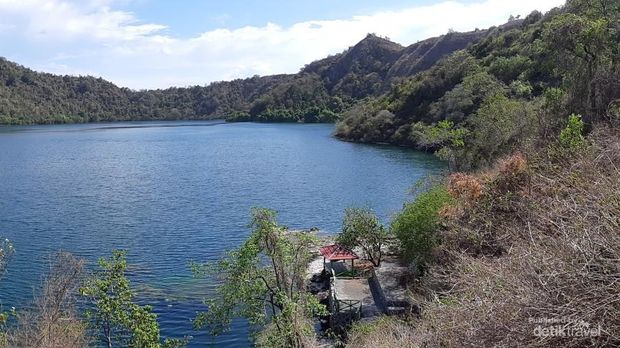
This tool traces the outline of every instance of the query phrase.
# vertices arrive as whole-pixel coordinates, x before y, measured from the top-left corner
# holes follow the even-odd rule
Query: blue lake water
[[[330,136],[333,125],[270,124],[203,122],[132,123],[15,127],[0,127],[0,236],[13,241],[16,252],[0,285],[0,298],[5,308],[27,306],[41,281],[51,255],[61,249],[86,258],[92,266],[97,257],[108,256],[113,248],[127,249],[131,267],[130,278],[142,301],[152,304],[160,322],[163,337],[194,336],[190,346],[203,346],[211,343],[224,347],[250,346],[247,326],[243,320],[236,320],[230,332],[217,338],[192,329],[191,320],[197,311],[205,309],[200,300],[214,288],[210,281],[192,279],[188,262],[214,260],[226,250],[238,246],[250,232],[246,227],[252,206],[268,207],[279,212],[279,222],[293,228],[317,227],[326,233],[337,233],[344,209],[352,205],[369,205],[386,221],[411,197],[407,191],[420,178],[441,171],[445,166],[430,155],[400,148],[354,144],[339,141]]]

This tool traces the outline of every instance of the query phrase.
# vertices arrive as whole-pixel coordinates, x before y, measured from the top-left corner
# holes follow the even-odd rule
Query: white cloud
[[[165,24],[141,23],[134,14],[113,9],[115,0],[64,1],[60,0],[0,0],[0,35],[22,35],[30,46],[45,41],[47,50],[57,48],[59,52],[52,52],[53,59],[35,62],[35,68],[55,67],[54,72],[86,71],[132,88],[150,88],[191,85],[254,75],[297,72],[305,63],[339,52],[358,41],[371,31],[406,45],[428,37],[444,34],[450,29],[465,31],[504,23],[510,14],[525,16],[534,9],[544,11],[562,4],[564,0],[483,0],[473,3],[465,3],[458,1],[443,1],[433,5],[412,7],[396,11],[381,12],[337,20],[317,20],[301,22],[285,28],[272,22],[260,27],[250,26],[233,29],[215,29],[190,38],[175,37],[167,33]]]
[[[0,0],[0,18],[3,23],[15,23],[13,27],[33,39],[44,40],[74,40],[89,39],[106,41],[115,40],[134,40],[152,35],[166,28],[166,26],[157,24],[140,24],[133,14],[122,11],[115,11],[110,8],[114,1],[106,0],[74,1],[48,0]]]

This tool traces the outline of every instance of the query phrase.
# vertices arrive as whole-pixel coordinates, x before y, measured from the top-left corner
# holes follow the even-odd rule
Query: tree
[[[9,347],[54,347],[77,348],[87,347],[89,342],[86,332],[86,325],[79,316],[76,306],[77,289],[82,285],[84,270],[84,260],[75,257],[71,254],[66,252],[59,252],[52,263],[48,274],[45,279],[40,295],[36,297],[32,306],[16,313],[17,325],[9,334]]]
[[[382,248],[387,241],[388,236],[388,232],[381,223],[373,211],[368,208],[346,208],[341,232],[337,237],[337,242],[342,245],[350,248],[361,247],[364,252],[367,259],[375,266],[379,267],[382,259]]]
[[[568,7],[576,13],[564,13],[557,16],[545,26],[544,37],[551,53],[555,55],[559,73],[570,91],[576,108],[580,111],[584,111],[589,118],[603,115],[610,101],[618,97],[618,72],[617,67],[620,60],[620,55],[617,41],[620,37],[618,25],[618,3],[601,0],[597,2],[609,10],[597,11],[595,6],[583,8],[583,1],[570,1]],[[615,13],[615,18],[610,17],[609,13]],[[617,7],[615,11],[611,10],[613,6]]]
[[[472,130],[470,135],[465,141],[465,145],[459,149],[456,168],[460,170],[482,167],[491,163],[495,159],[508,154],[526,143],[537,134],[538,130],[536,119],[537,112],[540,107],[537,103],[509,99],[500,93],[486,98],[479,109],[469,120],[469,126]]]
[[[126,251],[120,250],[114,250],[109,260],[103,258],[99,260],[99,270],[89,279],[81,290],[81,294],[90,300],[94,308],[87,310],[86,315],[93,323],[96,329],[100,330],[106,345],[110,348],[115,344],[132,347],[161,347],[159,326],[156,320],[156,315],[151,312],[151,306],[140,306],[133,302],[133,292],[130,287],[129,281],[125,275],[126,265]]]
[[[7,239],[3,239],[5,240],[0,241],[0,279],[4,275],[8,264],[15,250],[12,243]],[[8,336],[5,330],[9,317],[11,313],[3,311],[0,306],[0,345],[4,346],[8,345]]]
[[[0,241],[0,277],[2,277],[5,273],[9,262],[15,250],[13,245],[11,241],[7,239],[3,239],[5,240]]]
[[[432,149],[436,149],[435,155],[444,160],[448,161],[450,167],[455,168],[457,164],[456,154],[463,148],[465,144],[464,142],[469,133],[469,132],[466,128],[456,127],[452,121],[444,120],[432,126],[419,125],[419,138],[418,142],[424,147]]]
[[[305,278],[307,266],[312,256],[309,249],[316,243],[316,238],[309,232],[290,232],[284,227],[277,224],[275,211],[255,207],[252,211],[252,219],[250,225],[252,232],[248,239],[238,249],[228,252],[226,256],[215,263],[193,264],[192,269],[196,276],[215,276],[221,282],[217,289],[217,296],[204,301],[210,307],[207,312],[199,313],[193,322],[197,328],[208,327],[212,334],[217,335],[229,328],[232,318],[245,316],[253,326],[265,327],[263,332],[258,335],[257,344],[265,346],[278,346],[299,347],[306,346],[308,337],[313,335],[312,325],[308,319],[311,315],[325,313],[325,309],[316,298],[305,291]]]

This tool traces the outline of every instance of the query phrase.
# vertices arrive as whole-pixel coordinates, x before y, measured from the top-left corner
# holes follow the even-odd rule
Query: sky
[[[361,40],[369,33],[374,33],[406,46],[427,38],[444,34],[449,30],[466,31],[502,24],[512,15],[525,16],[533,10],[545,11],[563,4],[564,0],[314,0],[303,1],[265,0],[260,1],[234,0],[0,0],[0,56],[38,71],[74,75],[91,75],[109,80],[120,86],[135,89],[149,89],[176,86],[206,85],[211,82],[261,75],[297,72],[307,63],[341,52]]]

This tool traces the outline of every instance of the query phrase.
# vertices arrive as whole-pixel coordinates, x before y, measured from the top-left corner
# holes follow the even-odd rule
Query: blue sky
[[[136,89],[176,86],[203,85],[215,81],[259,75],[296,72],[306,63],[340,52],[359,41],[371,31],[405,45],[430,37],[444,34],[450,29],[464,31],[501,24],[511,15],[526,15],[533,10],[545,11],[562,4],[565,0],[423,0],[415,1],[393,0],[332,0],[294,1],[202,0],[0,0],[0,55],[36,70],[62,74],[101,76],[119,85]]]
[[[432,0],[411,1],[399,0],[335,0],[293,1],[261,1],[258,7],[256,1],[218,1],[214,0],[150,1],[143,0],[124,3],[123,9],[139,14],[141,19],[149,22],[166,23],[174,34],[187,37],[206,31],[224,27],[261,26],[269,22],[277,23],[284,26],[289,26],[299,22],[311,20],[329,20],[349,18],[355,15],[363,15],[388,10],[396,10],[416,5],[433,4]],[[462,1],[467,4],[473,1]]]

